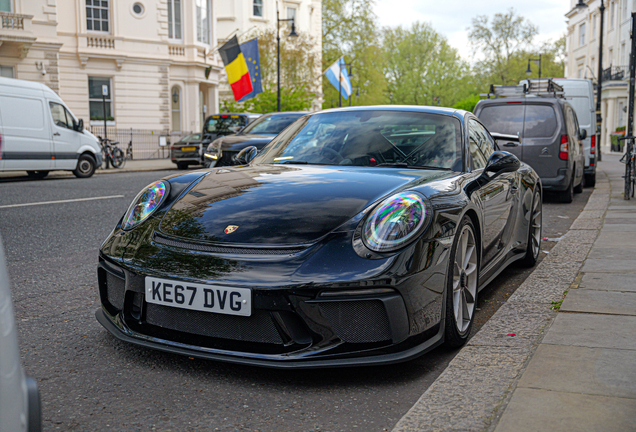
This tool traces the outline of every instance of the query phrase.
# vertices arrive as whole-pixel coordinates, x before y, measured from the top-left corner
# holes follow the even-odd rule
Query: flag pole
[[[338,60],[339,78],[338,76],[339,84],[339,107],[342,107],[341,84],[342,82],[342,75],[341,70],[342,72],[342,67],[340,63],[340,59]]]

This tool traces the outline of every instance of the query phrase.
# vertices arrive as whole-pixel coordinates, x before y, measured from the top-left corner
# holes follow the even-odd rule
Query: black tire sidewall
[[[479,287],[479,275],[481,263],[481,252],[479,248],[479,242],[475,227],[471,220],[468,216],[464,216],[461,221],[456,230],[455,237],[449,256],[449,260],[447,268],[445,292],[445,320],[444,345],[450,348],[456,348],[464,345],[467,341],[474,323]],[[453,307],[453,268],[458,246],[462,231],[466,225],[469,225],[475,238],[477,258],[477,288],[475,296],[475,309],[471,318],[470,324],[464,333],[460,333],[455,318]]]
[[[94,159],[90,156],[86,154],[82,154],[78,159],[77,166],[73,172],[76,177],[81,178],[87,178],[91,177],[94,173],[96,169],[96,163]],[[80,170],[80,167],[83,162],[86,162],[90,164],[90,168],[88,171],[84,171]]]

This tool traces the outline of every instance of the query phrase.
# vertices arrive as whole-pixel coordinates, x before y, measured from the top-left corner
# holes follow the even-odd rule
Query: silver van
[[[35,178],[44,178],[51,170],[70,170],[78,177],[83,178],[92,176],[96,168],[101,166],[102,160],[101,148],[96,137],[84,128],[82,120],[76,118],[57,94],[44,84],[22,80],[0,77],[0,133],[3,155],[0,161],[0,171],[26,171],[29,176]]]
[[[514,154],[521,160],[530,165],[540,175],[545,192],[556,192],[562,202],[572,202],[574,193],[581,193],[583,188],[585,159],[580,140],[586,139],[586,131],[579,128],[576,112],[571,105],[562,98],[552,97],[508,97],[480,100],[475,108],[474,113],[491,132],[519,136],[521,142],[497,142],[501,149]]]

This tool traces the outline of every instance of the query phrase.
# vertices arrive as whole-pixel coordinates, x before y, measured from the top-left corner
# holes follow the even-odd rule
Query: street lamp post
[[[530,66],[531,61],[538,62],[539,69],[538,70],[538,78],[541,79],[541,56],[540,54],[538,59],[529,58],[528,61],[528,67],[526,71],[526,73],[529,77],[532,74],[531,65]]]
[[[296,32],[294,18],[280,19],[279,16],[278,1],[277,3],[277,65],[277,111],[280,112],[281,110],[281,101],[280,78],[280,22],[284,22],[291,21],[291,31],[289,35],[291,37],[297,37],[298,35]]]
[[[603,77],[602,58],[603,58],[604,12],[605,11],[604,0],[600,0],[601,4],[599,9],[600,13],[600,28],[599,43],[598,66],[597,89],[596,114],[597,132],[596,155],[600,162],[602,157],[601,148],[602,126],[601,103],[602,83]],[[579,0],[575,7],[580,11],[581,11],[588,7],[584,0]]]

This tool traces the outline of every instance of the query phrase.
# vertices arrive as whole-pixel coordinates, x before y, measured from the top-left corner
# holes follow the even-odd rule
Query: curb
[[[515,292],[468,342],[408,412],[403,416],[392,430],[393,432],[430,431],[491,431],[495,429],[524,371],[558,313],[550,308],[564,299],[566,291],[579,280],[581,269],[603,224],[603,218],[610,201],[609,180],[605,172],[597,170],[597,184],[584,209],[574,222],[569,230]]]
[[[168,166],[162,167],[158,166],[152,167],[126,168],[126,167],[118,169],[112,168],[107,169],[97,168],[93,175],[101,175],[125,173],[138,172],[167,171],[173,170],[177,171],[176,165],[172,164],[172,167]],[[53,171],[45,178],[76,178],[74,174],[70,171]],[[21,175],[17,174],[24,171],[5,171],[0,173],[0,179],[13,178],[26,178],[26,175]]]

